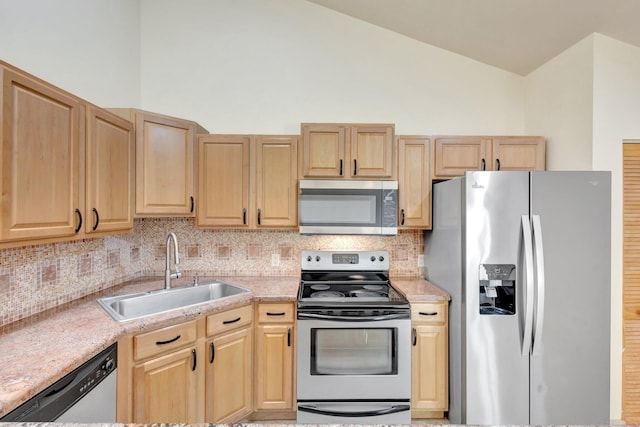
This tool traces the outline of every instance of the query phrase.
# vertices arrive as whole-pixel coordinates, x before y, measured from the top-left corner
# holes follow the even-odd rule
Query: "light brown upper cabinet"
[[[2,181],[0,185],[3,195],[2,213],[0,217],[0,246],[4,247],[85,238],[90,234],[101,235],[131,230],[133,226],[132,200],[133,190],[133,125],[125,120],[7,64],[0,63],[1,80],[2,116],[0,139],[2,160]]]
[[[398,165],[399,227],[406,228],[431,229],[431,192],[432,182],[430,170],[430,138],[425,136],[397,136],[398,154]]]
[[[195,122],[144,111],[132,109],[113,109],[111,110],[135,123],[135,160],[136,169],[135,216],[194,216],[196,203],[195,170],[195,139],[197,133],[208,133]]]
[[[198,171],[199,203],[197,213],[197,226],[203,228],[219,227],[242,228],[297,228],[297,136],[283,135],[201,135],[198,139],[198,150],[199,160]]]
[[[544,170],[546,166],[545,138],[534,136],[438,136],[433,138],[433,178],[444,179],[463,175],[465,171],[476,170]]]
[[[84,195],[80,192],[84,162],[81,156],[84,151],[84,108],[80,100],[65,92],[34,77],[7,66],[1,66],[2,80],[2,102],[1,139],[2,173],[1,192],[3,196],[0,235],[2,241],[54,238],[76,235],[82,229]]]
[[[93,106],[87,107],[86,163],[86,207],[87,217],[85,223],[85,232],[89,233],[107,231],[133,229],[133,216],[134,146],[134,132],[132,123],[111,113]]]
[[[303,123],[301,127],[302,145],[300,156],[300,173],[302,177],[307,178],[371,179],[394,179],[396,175],[394,160],[394,124],[339,124]]]

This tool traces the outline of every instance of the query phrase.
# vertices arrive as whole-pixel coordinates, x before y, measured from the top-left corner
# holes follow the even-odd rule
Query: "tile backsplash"
[[[305,249],[353,249],[357,250],[386,249],[390,252],[391,275],[406,277],[423,276],[423,267],[418,267],[418,256],[423,253],[423,233],[419,231],[402,231],[396,236],[304,236],[295,231],[204,230],[196,229],[193,219],[135,219],[133,232],[128,234],[71,242],[31,246],[0,251],[0,327],[73,300],[114,286],[124,281],[147,275],[162,276],[165,270],[166,238],[170,230],[177,234],[181,261],[179,266],[184,278],[194,274],[212,276],[298,276],[300,271],[300,252]]]

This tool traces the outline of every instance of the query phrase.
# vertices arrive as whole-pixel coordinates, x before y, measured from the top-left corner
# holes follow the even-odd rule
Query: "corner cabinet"
[[[295,359],[294,339],[295,335],[295,308],[294,303],[258,303],[256,307],[257,326],[255,332],[256,341],[255,362],[255,378],[254,419],[286,419],[295,418],[295,389],[294,385]]]
[[[300,175],[305,178],[376,179],[394,179],[396,175],[394,160],[394,132],[395,126],[391,124],[335,124],[307,123],[301,125],[302,147],[300,157]]]
[[[205,363],[205,423],[234,423],[249,415],[252,410],[252,373],[253,345],[253,309],[250,305],[207,316],[207,339],[205,346],[208,354]]]
[[[194,216],[196,200],[195,171],[195,153],[196,133],[207,133],[194,122],[150,112],[132,109],[110,109],[115,113],[132,121],[135,125],[135,189],[135,214],[140,217],[153,216]]]
[[[201,228],[216,228],[220,227],[256,229],[261,228],[297,228],[297,153],[298,137],[289,135],[201,135],[198,139],[198,175],[199,201],[196,224]]]
[[[420,302],[411,304],[412,334],[412,391],[411,396],[412,418],[443,418],[445,413],[448,409],[448,301],[440,302]]]
[[[430,168],[430,138],[425,136],[399,136],[397,140],[398,154],[398,164],[399,226],[405,228],[431,229],[431,200],[432,182]]]
[[[480,170],[546,170],[546,144],[544,138],[535,136],[435,136],[433,140],[433,178],[440,179],[446,179],[463,175],[465,171]]]

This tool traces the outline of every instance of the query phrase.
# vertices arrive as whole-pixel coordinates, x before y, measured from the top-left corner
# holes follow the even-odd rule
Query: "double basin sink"
[[[114,320],[121,322],[161,313],[200,304],[219,300],[233,296],[249,293],[248,289],[218,281],[213,281],[190,287],[167,289],[108,297],[98,299],[99,304]]]

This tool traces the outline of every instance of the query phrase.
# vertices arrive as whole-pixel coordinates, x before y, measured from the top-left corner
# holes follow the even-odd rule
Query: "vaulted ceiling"
[[[640,47],[640,0],[308,0],[317,4],[437,47],[522,75],[527,74],[587,36],[596,32]]]

